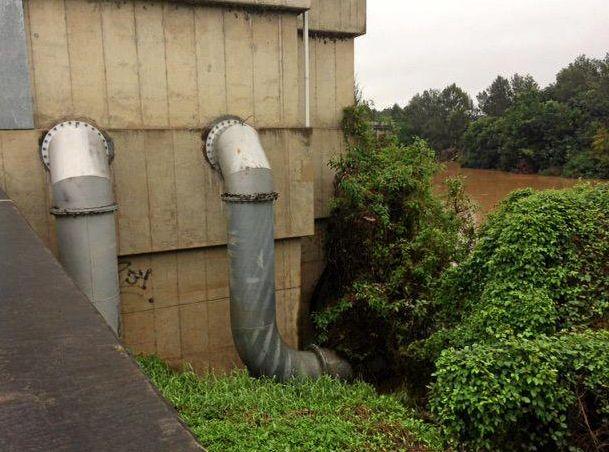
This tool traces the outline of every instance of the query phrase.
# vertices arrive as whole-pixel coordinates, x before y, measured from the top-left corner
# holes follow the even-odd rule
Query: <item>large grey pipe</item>
[[[274,228],[274,202],[278,195],[274,191],[271,168],[261,144],[256,130],[237,118],[222,118],[215,123],[207,136],[206,145],[207,158],[214,168],[220,171],[224,179],[225,193],[222,198],[228,205],[229,220],[228,247],[230,262],[230,306],[232,334],[238,353],[252,375],[272,377],[282,381],[295,377],[319,377],[324,374],[346,379],[350,378],[352,373],[350,365],[331,351],[314,346],[308,351],[299,351],[291,348],[283,341],[276,324]]]
[[[90,124],[77,121],[67,121],[53,127],[44,138],[41,148],[41,157],[50,175],[52,185],[53,205],[51,212],[56,218],[56,227],[60,261],[67,272],[101,314],[114,332],[119,334],[119,292],[116,231],[114,212],[118,209],[114,199],[110,172],[110,162],[113,156],[111,148],[102,133]]]

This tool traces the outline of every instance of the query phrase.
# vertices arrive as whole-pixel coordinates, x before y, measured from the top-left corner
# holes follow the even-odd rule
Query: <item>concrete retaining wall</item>
[[[315,234],[314,221],[328,215],[333,175],[327,164],[331,157],[345,148],[340,125],[343,108],[354,102],[354,30],[344,12],[362,7],[363,1],[326,0],[323,7],[313,2],[311,17],[318,31],[311,40],[311,95],[312,129],[304,129],[304,67],[300,9],[306,7],[306,0],[246,1],[248,9],[234,7],[235,2],[209,2],[183,3],[156,1],[25,0],[24,7],[34,108],[35,130],[0,131],[0,186],[5,189],[46,245],[56,252],[54,218],[47,213],[51,204],[49,184],[38,155],[38,144],[46,129],[65,118],[85,118],[106,131],[115,144],[114,181],[119,206],[118,222],[125,343],[137,352],[154,352],[176,364],[182,361],[192,361],[198,369],[226,369],[238,361],[230,337],[226,256],[226,219],[220,197],[222,181],[203,160],[201,133],[218,115],[237,114],[261,130],[261,138],[271,160],[280,197],[277,208],[279,326],[291,344],[298,343],[303,310],[300,299],[301,239]],[[133,275],[151,269],[145,284]],[[289,7],[268,9],[266,2]]]

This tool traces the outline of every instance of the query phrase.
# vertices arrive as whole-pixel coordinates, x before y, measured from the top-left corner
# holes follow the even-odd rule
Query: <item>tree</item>
[[[515,101],[526,96],[534,95],[540,92],[539,86],[533,77],[529,74],[523,76],[517,73],[515,73],[510,82],[513,96],[513,100]]]
[[[458,148],[461,143],[461,137],[467,128],[473,117],[474,106],[471,97],[454,83],[444,89],[440,95],[440,101],[443,109],[445,122],[445,132],[444,136],[445,142],[445,148]]]
[[[586,115],[579,109],[553,100],[544,100],[539,96],[523,96],[500,117],[485,116],[471,124],[464,136],[464,150],[462,162],[465,166],[479,168],[494,168],[509,171],[532,173],[539,172],[560,173],[562,168],[573,156],[586,147],[585,135],[579,133],[585,126]]]
[[[557,74],[555,83],[541,91],[533,76],[516,74],[509,80],[500,76],[484,91],[478,95],[480,108],[486,116],[470,125],[464,136],[463,164],[470,167],[493,168],[521,172],[541,172],[547,174],[561,174],[573,177],[609,178],[609,151],[607,126],[609,122],[609,54],[603,59],[593,59],[582,55]]]
[[[508,108],[512,106],[514,99],[514,95],[512,87],[509,80],[499,75],[488,88],[477,95],[477,98],[480,110],[485,114],[489,116],[501,116]]]
[[[405,115],[404,109],[396,103],[393,106],[386,109],[381,112],[377,112],[377,121],[388,122],[392,124],[394,132],[399,142],[405,145],[411,144],[413,140],[413,134]]]
[[[597,89],[599,85],[602,63],[598,60],[590,59],[583,54],[557,74],[555,83],[549,86],[547,92],[554,99],[563,102],[569,102],[587,92]]]
[[[326,345],[340,344],[338,350],[346,355],[358,373],[371,377],[381,377],[399,372],[401,346],[415,338],[419,339],[431,320],[423,317],[435,279],[447,268],[466,254],[473,239],[473,216],[459,180],[448,182],[446,196],[440,197],[433,190],[433,179],[440,169],[434,151],[420,138],[407,146],[402,146],[395,140],[379,141],[368,122],[367,112],[358,106],[345,110],[343,125],[350,144],[346,154],[331,163],[336,172],[336,196],[328,223],[325,246],[328,265],[317,289],[315,319],[320,342]],[[435,100],[433,107],[439,106],[440,93],[426,93]]]
[[[490,117],[483,117],[470,124],[463,137],[463,154],[461,160],[462,165],[470,168],[491,169],[499,167],[499,158],[503,137],[501,132],[502,122],[500,118]]]
[[[437,152],[460,147],[462,135],[473,118],[474,114],[473,102],[467,93],[453,83],[442,90],[428,90],[414,96],[404,110],[404,119],[407,125],[407,129],[411,136],[424,138]]]

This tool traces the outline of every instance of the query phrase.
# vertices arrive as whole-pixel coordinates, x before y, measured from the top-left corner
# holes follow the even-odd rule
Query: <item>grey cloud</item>
[[[552,82],[557,71],[582,53],[596,57],[603,57],[609,50],[609,0],[368,0],[368,34],[356,40],[356,74],[365,96],[381,107],[395,103],[404,104],[415,94],[429,88],[441,88],[455,81],[473,96],[488,85],[497,74],[530,73],[543,85]]]

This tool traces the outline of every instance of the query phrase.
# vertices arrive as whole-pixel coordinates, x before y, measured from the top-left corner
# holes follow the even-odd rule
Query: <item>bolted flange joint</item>
[[[204,153],[208,162],[216,171],[221,172],[220,166],[215,148],[216,142],[219,136],[228,128],[234,125],[241,124],[245,124],[243,120],[236,116],[224,116],[217,119],[210,127],[205,140]]]
[[[108,162],[111,163],[114,157],[114,150],[111,142],[107,140],[105,135],[92,125],[82,121],[65,121],[56,125],[51,129],[47,133],[42,141],[40,149],[40,156],[46,170],[50,172],[50,155],[49,150],[54,136],[65,128],[72,128],[76,129],[81,127],[88,131],[92,135],[96,137],[102,144],[108,158]]]
[[[316,356],[320,364],[323,374],[346,381],[349,381],[353,379],[353,371],[351,365],[343,359],[334,351],[320,347],[316,345],[312,345],[308,347]]]

